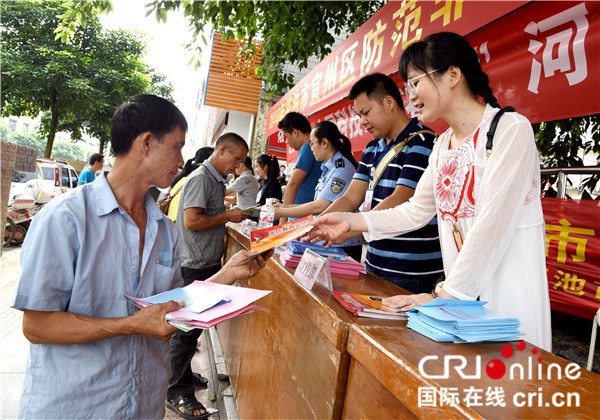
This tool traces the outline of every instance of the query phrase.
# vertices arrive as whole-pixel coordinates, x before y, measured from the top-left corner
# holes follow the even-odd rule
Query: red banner
[[[267,136],[277,130],[277,124],[287,112],[294,111],[309,115],[334,103],[347,96],[352,85],[361,77],[371,72],[393,73],[397,71],[398,61],[404,49],[411,43],[435,32],[451,30],[463,34],[467,34],[501,17],[527,3],[526,1],[478,1],[474,2],[452,1],[390,1],[321,62],[270,109],[267,115]]]
[[[546,259],[551,305],[553,309],[585,318],[592,319],[600,307],[600,201],[550,198],[543,198],[542,202],[546,227]]]
[[[287,145],[283,136],[283,135],[279,129],[278,131],[270,135],[268,139],[267,154],[276,156],[281,162],[286,161],[287,157]]]
[[[572,2],[568,1],[503,2],[452,2],[392,1],[387,4],[320,63],[277,103],[269,110],[267,118],[267,136],[277,132],[277,123],[287,112],[297,111],[307,115],[312,125],[322,118],[344,123],[348,129],[345,133],[353,142],[353,150],[360,152],[371,138],[356,127],[359,123],[347,96],[352,84],[367,73],[380,72],[391,75],[403,89],[397,73],[397,63],[402,52],[411,41],[422,39],[432,32],[453,31],[464,35],[479,53],[483,68],[489,74],[495,94],[502,105],[512,105],[533,122],[547,121],[600,112],[600,100],[597,93],[600,79],[600,3],[591,1]],[[444,123],[438,122],[431,127],[441,132],[445,128]],[[415,111],[410,104],[406,104],[407,113],[412,116]]]
[[[600,3],[593,1],[580,2],[566,1],[549,2],[536,1],[485,27],[468,36],[469,43],[478,51],[483,68],[490,77],[492,88],[501,105],[512,105],[521,113],[528,117],[532,123],[600,113],[599,93],[600,85]]]

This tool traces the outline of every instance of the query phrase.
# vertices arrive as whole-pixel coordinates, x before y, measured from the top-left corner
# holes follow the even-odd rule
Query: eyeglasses
[[[417,87],[414,83],[414,79],[415,80],[438,71],[440,69],[436,69],[431,71],[415,77],[407,80],[405,84],[406,90],[406,94],[409,99],[413,96],[415,96],[417,92]]]
[[[311,141],[309,142],[310,146],[311,147],[316,144],[320,144],[322,142],[318,141]]]

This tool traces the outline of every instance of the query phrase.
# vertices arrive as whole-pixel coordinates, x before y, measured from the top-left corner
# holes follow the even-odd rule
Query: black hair
[[[310,134],[311,128],[310,124],[307,118],[303,115],[297,112],[290,112],[284,116],[284,117],[278,124],[278,129],[291,133],[295,128],[301,132],[306,134]]]
[[[145,132],[149,132],[160,142],[166,134],[171,132],[177,127],[184,131],[188,128],[186,119],[179,109],[166,99],[150,94],[142,94],[131,97],[119,106],[112,118],[110,138],[112,150],[115,156],[125,155],[129,152],[134,141],[139,135]]]
[[[363,77],[352,86],[349,95],[349,99],[352,100],[356,99],[362,92],[366,93],[367,97],[372,100],[376,100],[381,103],[386,96],[391,96],[403,111],[404,107],[400,91],[396,83],[388,76],[381,73],[374,73]]]
[[[196,167],[200,165],[207,159],[211,156],[214,151],[214,148],[209,146],[205,146],[197,150],[197,151],[193,160],[193,162]]]
[[[242,146],[249,150],[248,144],[246,142],[241,136],[235,133],[226,133],[220,136],[219,136],[215,144],[215,148],[219,147],[223,144],[227,144],[236,147]]]
[[[91,166],[95,164],[97,162],[101,162],[104,158],[105,157],[101,154],[99,153],[96,153],[92,154],[89,160],[89,165]]]
[[[277,178],[280,172],[278,160],[276,156],[270,156],[266,154],[261,154],[256,160],[258,164],[262,167],[266,165],[268,166],[267,173],[267,178]]]
[[[340,133],[336,124],[330,121],[319,121],[314,127],[313,132],[319,143],[325,138],[327,139],[332,146],[351,162],[355,169],[358,164],[352,154],[350,141],[347,137]]]
[[[247,156],[244,162],[244,166],[250,170],[251,170],[252,174],[254,175],[253,165],[252,160],[249,156]]]
[[[188,176],[196,169],[207,159],[211,156],[214,150],[212,147],[207,146],[202,148],[198,149],[193,159],[189,159],[185,164],[182,171],[181,171],[175,176],[171,182],[171,187],[172,187],[183,178]]]
[[[425,72],[435,70],[439,73],[444,73],[451,65],[459,68],[464,76],[471,91],[484,99],[485,102],[496,108],[501,108],[489,85],[489,77],[482,69],[476,52],[464,37],[452,32],[439,32],[428,36],[424,40],[411,44],[403,53],[399,62],[399,75],[406,81],[409,68],[411,68]]]

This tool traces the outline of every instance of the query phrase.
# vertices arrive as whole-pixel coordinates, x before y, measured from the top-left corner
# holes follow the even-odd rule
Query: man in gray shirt
[[[224,250],[225,222],[239,222],[251,216],[252,212],[244,212],[238,208],[226,211],[224,203],[225,187],[223,179],[245,161],[248,151],[248,146],[242,137],[233,133],[226,133],[217,139],[215,150],[209,159],[190,175],[182,190],[176,223],[182,235],[180,246],[181,268],[184,286],[196,280],[204,280],[219,271]],[[170,365],[171,371],[166,406],[184,418],[202,418],[206,412],[194,396],[194,379],[191,367],[191,361],[196,349],[201,330],[195,329],[186,333],[180,332],[173,335],[170,341]]]

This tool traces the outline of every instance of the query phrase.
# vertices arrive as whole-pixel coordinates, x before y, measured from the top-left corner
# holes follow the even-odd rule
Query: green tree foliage
[[[43,112],[40,132],[46,136],[45,157],[51,156],[56,131],[70,132],[73,139],[80,140],[83,131],[100,141],[99,151],[103,153],[109,137],[110,121],[115,108],[129,96],[150,91],[153,77],[161,78],[141,60],[146,46],[135,34],[123,30],[111,31],[103,30],[96,15],[88,15],[79,26],[72,22],[66,24],[72,36],[53,32],[62,23],[58,16],[70,11],[69,4],[58,1],[5,1],[0,3],[2,18],[2,39],[1,62],[2,66],[1,91],[2,115],[24,115],[35,117]],[[169,97],[172,90],[169,84],[163,83],[161,92]]]
[[[42,157],[45,150],[45,141],[43,136],[37,131],[33,132],[14,132],[10,131],[8,135],[6,141],[14,143],[36,149],[38,153],[38,157]]]
[[[0,140],[14,143],[36,149],[38,157],[43,157],[46,146],[46,139],[39,131],[25,132],[12,131],[8,127],[8,125],[4,123],[0,125]],[[87,153],[81,146],[74,144],[68,141],[58,140],[55,144],[53,150],[53,157],[58,158],[64,158],[85,161]]]
[[[224,40],[232,38],[240,40],[263,39],[263,61],[258,70],[258,75],[265,78],[268,90],[278,94],[284,94],[293,84],[293,76],[284,69],[286,62],[295,65],[302,69],[307,67],[309,58],[313,56],[321,59],[331,52],[331,48],[335,40],[331,33],[339,34],[343,31],[353,32],[383,5],[385,1],[228,1],[215,0],[201,1],[176,1],[154,0],[147,5],[148,10],[147,15],[154,14],[158,22],[166,22],[169,12],[182,9],[190,25],[194,30],[188,48],[194,54],[189,62],[194,62],[196,67],[200,67],[202,47],[208,43],[203,33],[208,24],[215,30],[224,33]],[[56,35],[65,39],[74,35],[74,30],[89,17],[110,11],[111,1],[96,1],[94,2],[69,2],[70,10],[62,15],[62,22]],[[247,53],[253,52],[254,45],[250,44]]]
[[[386,2],[382,1],[200,1],[175,1],[155,0],[147,5],[149,14],[154,13],[158,21],[166,22],[168,11],[182,9],[190,25],[194,28],[193,37],[187,47],[196,53],[192,60],[198,68],[200,64],[202,46],[207,42],[203,34],[205,26],[209,23],[214,30],[224,33],[224,40],[234,38],[239,40],[259,38],[263,40],[263,55],[262,64],[258,70],[258,75],[265,78],[267,89],[278,94],[283,94],[294,85],[293,76],[285,71],[284,64],[289,63],[303,69],[307,67],[309,57],[316,56],[319,60],[328,55],[335,40],[331,32],[338,35],[344,31],[353,32],[379,9]],[[248,52],[253,52],[254,45],[250,44]]]
[[[538,123],[533,125],[537,146],[541,156],[541,163],[544,168],[561,168],[580,167],[585,166],[581,155],[593,154],[600,156],[600,114],[595,115]],[[587,191],[593,191],[597,186],[600,176],[594,175],[587,178],[583,181],[582,186],[585,190],[582,198],[592,198]]]
[[[57,141],[53,150],[52,155],[55,158],[60,158],[76,160],[81,161],[87,161],[86,157],[89,153],[84,150],[81,146],[65,141],[61,141]]]

